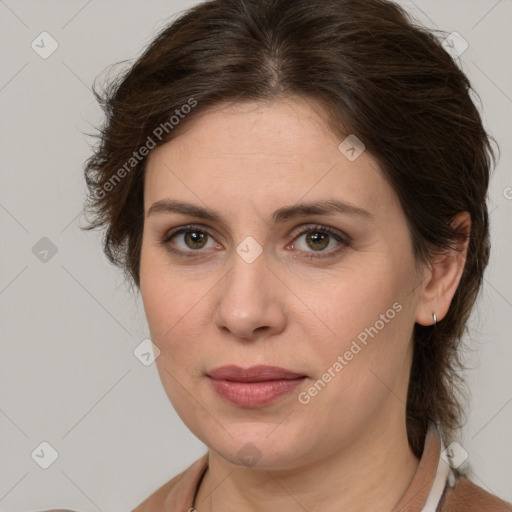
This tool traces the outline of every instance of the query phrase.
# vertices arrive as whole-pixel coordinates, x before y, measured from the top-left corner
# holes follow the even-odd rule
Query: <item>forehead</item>
[[[150,152],[146,168],[145,187],[146,212],[154,201],[169,197],[214,203],[224,208],[230,204],[240,206],[239,199],[262,207],[302,200],[312,201],[338,198],[366,209],[376,210],[393,206],[396,202],[393,191],[384,179],[376,160],[365,151],[353,161],[339,147],[343,140],[329,129],[325,112],[316,103],[295,97],[273,102],[251,102],[219,105],[205,111],[188,124],[178,137]]]

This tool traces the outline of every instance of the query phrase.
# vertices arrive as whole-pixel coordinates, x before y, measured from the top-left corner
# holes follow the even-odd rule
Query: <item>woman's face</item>
[[[360,146],[345,145],[329,131],[320,107],[297,98],[272,103],[223,105],[202,114],[176,139],[153,150],[149,155],[145,185],[145,219],[141,258],[140,287],[152,341],[161,351],[156,363],[166,393],[187,427],[210,448],[234,464],[257,463],[260,467],[289,468],[324,458],[375,432],[405,424],[405,403],[411,359],[411,334],[421,303],[422,277],[416,269],[406,219],[394,191],[384,179],[375,160],[365,151],[356,158]],[[261,383],[225,383],[226,378],[212,379],[213,370],[228,364],[246,369],[259,365],[279,367],[302,376],[294,380],[257,372],[252,377]],[[297,209],[300,204],[321,205],[331,200],[348,205],[323,213]],[[174,201],[197,207],[196,214],[177,212],[164,203]],[[198,210],[213,209],[220,218],[203,218]]]

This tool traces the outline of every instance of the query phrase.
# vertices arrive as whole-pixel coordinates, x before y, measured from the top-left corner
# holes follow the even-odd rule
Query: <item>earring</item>
[[[434,324],[432,325],[436,326],[437,322],[437,317],[436,313],[433,313],[433,316]]]

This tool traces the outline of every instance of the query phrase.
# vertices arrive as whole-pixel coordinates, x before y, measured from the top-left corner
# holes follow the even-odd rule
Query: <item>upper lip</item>
[[[240,382],[259,382],[273,380],[293,379],[301,377],[305,377],[305,375],[287,370],[279,367],[262,365],[249,367],[245,369],[235,365],[228,365],[226,366],[218,367],[208,372],[208,376],[217,380],[226,380]]]

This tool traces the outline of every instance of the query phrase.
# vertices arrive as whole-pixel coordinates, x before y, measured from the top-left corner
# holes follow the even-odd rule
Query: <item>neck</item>
[[[257,512],[276,510],[287,512],[302,510],[313,512],[329,510],[341,510],[349,512],[367,512],[369,503],[379,503],[379,510],[392,510],[409,486],[419,463],[409,448],[404,417],[400,414],[390,415],[388,408],[386,417],[388,421],[375,421],[364,430],[358,433],[356,438],[338,451],[333,450],[329,456],[310,464],[279,471],[241,467],[231,463],[212,450],[209,453],[209,466],[201,484],[194,507],[199,512],[223,511],[228,512],[240,511]]]

